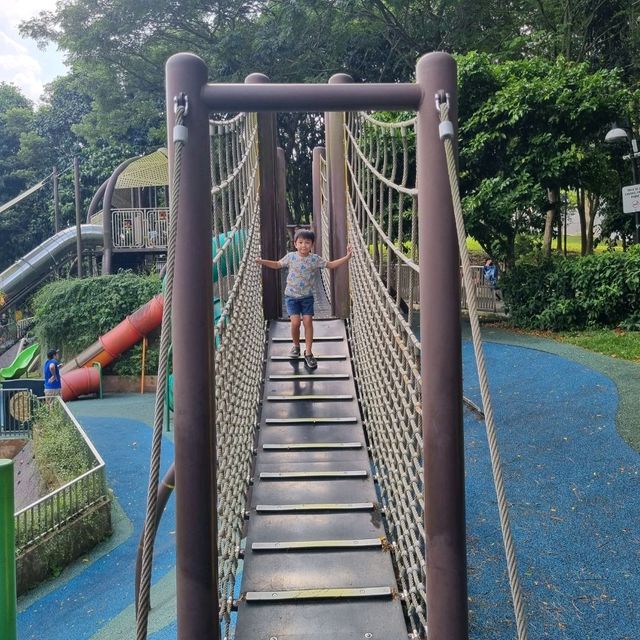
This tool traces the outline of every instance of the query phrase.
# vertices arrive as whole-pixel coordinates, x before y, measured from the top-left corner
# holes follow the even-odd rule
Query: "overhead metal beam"
[[[391,84],[376,84],[329,85],[321,84],[256,84],[249,85],[233,84],[205,84],[202,90],[202,99],[213,111],[266,111],[313,112],[364,110],[391,110],[418,109],[422,96],[421,88],[415,84],[403,83]]]

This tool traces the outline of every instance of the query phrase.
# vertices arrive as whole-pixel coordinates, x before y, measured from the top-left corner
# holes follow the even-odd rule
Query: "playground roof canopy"
[[[116,189],[124,189],[168,185],[168,158],[166,149],[161,148],[156,151],[133,161],[118,177],[116,184]]]

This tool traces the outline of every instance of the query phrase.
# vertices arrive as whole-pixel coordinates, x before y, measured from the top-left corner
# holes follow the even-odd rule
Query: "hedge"
[[[156,294],[161,291],[161,280],[158,275],[138,275],[127,271],[114,275],[81,279],[59,280],[44,286],[32,299],[36,322],[35,332],[45,352],[47,348],[56,347],[61,349],[66,360],[78,354]],[[114,373],[140,373],[140,347],[131,350],[112,366]],[[157,351],[152,345],[148,353],[146,373],[154,373],[157,365]]]
[[[501,283],[511,323],[519,327],[544,330],[563,330],[621,326],[628,329],[638,329],[640,324],[640,246],[635,246],[626,252],[610,252],[581,257],[557,257],[547,258],[532,256],[523,260],[502,277]]]

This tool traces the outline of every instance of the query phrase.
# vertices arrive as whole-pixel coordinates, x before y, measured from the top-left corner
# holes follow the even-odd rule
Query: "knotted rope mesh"
[[[328,170],[326,156],[322,154],[319,161],[320,173],[320,197],[321,237],[322,257],[327,261],[331,260],[330,244],[329,213],[330,202],[328,184]],[[330,275],[327,269],[320,269],[323,287],[330,306],[331,304],[331,296]]]
[[[420,346],[411,326],[418,303],[417,191],[410,184],[414,179],[409,155],[414,145],[414,120],[397,123],[384,123],[362,113],[350,113],[345,126],[347,171],[349,186],[347,202],[351,243],[355,253],[350,264],[352,311],[349,327],[356,372],[371,454],[374,462],[389,535],[393,545],[396,569],[413,635],[423,637],[426,632],[426,609],[423,510],[423,499]]]
[[[214,237],[213,271],[216,282],[214,286],[215,304],[219,314],[215,327],[216,351],[216,389],[218,532],[220,618],[224,627],[225,637],[229,637],[230,620],[248,491],[260,392],[265,334],[265,326],[261,303],[261,271],[254,263],[260,252],[257,117],[253,114],[241,114],[228,121],[210,122],[211,143],[212,210]]]
[[[214,279],[215,341],[215,385],[217,445],[218,585],[220,608],[218,615],[228,638],[249,482],[261,382],[265,324],[261,305],[255,303],[261,298],[261,271],[255,267],[255,258],[260,255],[257,117],[242,113],[228,121],[210,121],[210,150],[212,190],[212,275]],[[137,639],[144,640],[147,636],[152,550],[155,533],[157,492],[169,346],[174,257],[180,190],[182,141],[176,141],[176,157],[171,198],[169,252],[161,342],[161,354],[149,489],[149,501],[145,526],[141,584],[137,620]],[[175,123],[181,125],[185,108],[179,107]]]

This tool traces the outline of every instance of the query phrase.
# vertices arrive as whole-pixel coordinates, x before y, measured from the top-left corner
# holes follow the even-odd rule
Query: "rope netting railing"
[[[349,238],[355,250],[350,269],[352,310],[349,325],[354,364],[370,449],[379,485],[381,501],[412,637],[427,637],[427,610],[424,515],[423,454],[419,325],[418,200],[412,154],[415,149],[416,119],[386,122],[365,113],[349,113],[345,123],[345,141],[348,194]],[[477,283],[469,264],[459,195],[456,191],[454,199],[463,266],[466,300],[469,310],[483,391],[483,406],[487,419],[487,428],[519,639],[526,639],[526,628],[513,545],[508,522],[508,513],[483,359],[479,342]],[[451,142],[447,141],[447,156],[452,183],[457,180]]]
[[[217,457],[218,573],[219,617],[225,637],[230,637],[231,617],[249,483],[260,391],[265,334],[265,324],[261,305],[255,303],[261,298],[261,271],[254,268],[255,258],[260,255],[260,226],[257,115],[241,113],[228,121],[210,121],[212,248],[212,262],[214,325],[211,329],[215,336],[215,381]],[[155,526],[160,444],[158,424],[161,432],[162,419],[156,418],[149,493],[150,498],[145,526],[145,545],[138,611],[137,638],[143,640],[146,636],[151,567],[150,559]],[[174,203],[179,201],[181,141],[176,144],[176,165],[172,198],[172,223],[169,239],[168,280],[172,275],[178,212]],[[156,401],[156,414],[165,405],[160,383]],[[167,343],[168,321],[163,317],[163,344]],[[160,361],[166,378],[167,356]],[[167,281],[166,292],[172,292],[172,283]],[[165,292],[165,310],[169,308]]]
[[[229,637],[231,615],[249,483],[261,382],[265,329],[262,307],[255,302],[261,299],[261,271],[255,268],[255,260],[260,254],[260,229],[257,119],[255,114],[241,114],[230,120],[210,122],[213,232],[213,269],[214,275],[216,355],[216,411],[217,439],[218,551],[220,615],[225,637]]]
[[[375,466],[384,511],[408,618],[414,637],[423,637],[427,626],[425,580],[423,509],[422,450],[420,344],[411,327],[418,302],[417,233],[417,191],[410,183],[413,179],[409,156],[413,143],[415,119],[399,123],[384,123],[362,113],[350,113],[346,122],[346,160],[349,191],[347,201],[350,241],[355,251],[350,266],[352,309],[349,330],[354,353],[354,362],[371,453]]]
[[[329,209],[330,205],[328,183],[328,169],[325,155],[320,155],[319,168],[320,166],[320,199],[321,237],[322,257],[327,261],[331,260],[330,249]],[[321,269],[322,284],[329,303],[331,305],[331,296],[330,275],[327,269]]]

